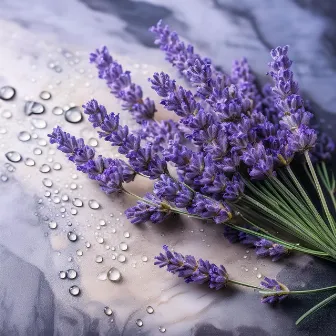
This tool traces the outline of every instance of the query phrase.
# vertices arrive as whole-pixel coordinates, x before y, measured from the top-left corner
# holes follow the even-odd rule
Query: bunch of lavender
[[[120,122],[119,114],[110,113],[94,99],[83,105],[84,112],[100,136],[117,148],[126,159],[115,160],[96,155],[95,150],[58,127],[50,135],[50,143],[55,143],[82,172],[98,182],[104,192],[113,193],[124,192],[138,199],[137,204],[125,211],[132,224],[139,224],[148,221],[158,223],[175,214],[179,214],[225,225],[225,234],[232,242],[237,241],[254,246],[259,256],[269,256],[275,261],[288,254],[289,250],[297,251],[332,260],[336,260],[336,224],[329,208],[320,183],[322,181],[335,207],[336,203],[334,198],[335,180],[328,172],[325,160],[329,159],[334,149],[334,142],[314,126],[309,126],[312,116],[302,98],[291,67],[292,63],[288,56],[288,46],[272,49],[269,74],[273,81],[273,86],[268,84],[260,90],[246,60],[234,62],[231,75],[218,71],[209,59],[196,54],[193,47],[184,43],[177,34],[160,22],[150,30],[157,36],[155,41],[166,54],[166,58],[179,72],[189,85],[189,89],[179,85],[166,73],[154,73],[149,80],[153,89],[161,98],[161,104],[168,110],[180,117],[179,123],[172,120],[158,122],[155,118],[156,108],[153,100],[144,97],[141,87],[133,82],[130,74],[111,56],[106,47],[97,50],[90,55],[90,60],[98,69],[99,77],[104,80],[114,96],[121,100],[121,108],[129,112],[142,127],[134,132]],[[208,263],[201,261],[202,267],[207,273],[183,275],[190,282],[200,282],[203,275],[213,288],[217,288],[216,281],[225,281],[225,268],[215,268]],[[292,168],[293,161],[298,162],[314,185],[322,205],[322,212],[317,209]],[[126,185],[134,180],[138,174],[154,181],[153,191],[142,198],[130,192]],[[190,265],[194,265],[194,259],[188,257]],[[317,173],[312,162],[318,162]]]

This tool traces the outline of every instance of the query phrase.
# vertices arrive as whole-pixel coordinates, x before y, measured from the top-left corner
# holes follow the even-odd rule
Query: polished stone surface
[[[131,1],[127,0],[45,0],[24,1],[2,0],[0,14],[0,86],[12,85],[18,93],[13,101],[0,101],[0,115],[9,110],[12,114],[10,120],[0,116],[0,127],[7,131],[0,135],[0,175],[7,177],[7,181],[0,180],[0,336],[25,335],[110,335],[114,336],[161,335],[159,328],[166,328],[165,334],[172,336],[336,335],[336,324],[332,318],[335,313],[335,303],[298,328],[294,326],[295,319],[324,296],[290,299],[281,306],[273,308],[260,304],[258,294],[248,290],[214,292],[203,287],[184,284],[181,280],[153,266],[153,258],[165,243],[185,254],[190,254],[224,264],[233,278],[259,284],[259,274],[277,278],[292,288],[311,288],[330,285],[336,275],[334,266],[305,256],[294,256],[283,262],[275,263],[257,258],[243,246],[231,245],[221,236],[222,228],[187,219],[178,219],[159,225],[132,226],[122,213],[134,201],[125,197],[104,196],[93,182],[80,175],[53,146],[43,143],[53,126],[60,125],[73,134],[88,139],[98,137],[87,121],[76,124],[66,122],[63,115],[54,115],[51,110],[56,107],[80,106],[92,97],[99,99],[111,111],[120,112],[119,106],[87,61],[88,52],[105,43],[119,61],[132,71],[134,80],[144,86],[147,94],[155,97],[145,80],[156,70],[174,71],[164,62],[162,53],[154,47],[148,28],[161,18],[195,46],[198,52],[209,56],[225,70],[229,70],[233,59],[246,56],[261,81],[265,81],[269,49],[279,44],[289,44],[299,82],[307,98],[311,100],[325,129],[333,132],[336,71],[335,4],[332,0],[324,1],[212,0]],[[40,115],[24,115],[25,100],[35,100],[45,105],[47,111]],[[96,277],[112,267],[118,268],[123,279],[116,283],[106,280],[100,280]],[[18,151],[23,157],[22,162],[8,164],[4,154],[9,151]],[[59,272],[73,268],[79,273],[77,279],[59,279]],[[117,152],[99,139],[98,151],[103,154],[116,156]],[[150,189],[150,183],[140,179],[134,188],[140,194]],[[47,121],[46,129],[32,128],[31,121],[34,117]],[[41,164],[52,166],[59,162],[63,169],[40,173]],[[29,131],[33,138],[26,142],[18,141],[20,131]],[[78,285],[82,294],[75,298],[69,294],[69,287]],[[53,94],[50,100],[43,101],[38,97],[43,89]],[[89,199],[97,200],[101,207],[96,210],[89,209]],[[71,230],[79,236],[76,242],[70,242],[66,236]],[[72,198],[81,198],[84,207],[74,207]],[[49,188],[42,184],[44,178],[52,179],[53,185]],[[118,246],[122,241],[128,244],[128,251],[120,251]],[[110,307],[114,313],[110,316],[104,315],[104,306]],[[30,167],[23,163],[29,157],[37,163]],[[56,221],[57,229],[49,229],[50,221]],[[148,305],[154,308],[153,315],[145,312]],[[122,253],[126,260],[123,264],[116,259]],[[95,261],[97,256],[103,256],[102,264]],[[65,195],[69,196],[69,201],[57,200]],[[125,112],[123,121],[132,124]],[[33,154],[36,148],[41,149],[42,155]],[[137,318],[144,322],[141,328],[136,323]],[[79,214],[73,215],[70,209],[76,209]],[[99,225],[101,218],[107,223],[103,226]],[[125,232],[131,233],[129,239],[124,236]],[[105,238],[101,245],[98,237]]]

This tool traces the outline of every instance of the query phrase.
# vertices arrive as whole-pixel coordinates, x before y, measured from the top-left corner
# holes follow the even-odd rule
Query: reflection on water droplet
[[[31,137],[30,133],[26,131],[23,131],[18,134],[18,138],[20,141],[25,142],[31,139]]]
[[[73,232],[73,231],[69,231],[67,235],[69,240],[73,242],[77,241],[77,237],[78,238],[76,234],[76,233]]]
[[[56,229],[57,227],[57,223],[55,221],[51,221],[50,223],[49,221],[49,228],[52,229]]]
[[[50,179],[46,178],[45,177],[42,181],[43,185],[47,187],[51,187],[53,184],[53,183]]]
[[[137,326],[142,327],[143,325],[143,321],[141,319],[137,319],[136,322]]]
[[[61,115],[65,112],[64,111],[61,107],[57,106],[52,109],[52,113],[55,115]]]
[[[81,201],[79,198],[75,198],[72,200],[72,204],[77,207],[82,207],[83,205],[82,199]]]
[[[76,278],[77,278],[77,273],[74,269],[71,269],[67,270],[67,277],[72,280]]]
[[[56,162],[53,164],[53,169],[56,170],[61,170],[62,167],[60,163]]]
[[[65,271],[60,271],[59,273],[59,277],[62,279],[66,279],[67,275]]]
[[[97,147],[98,145],[98,140],[94,138],[90,138],[88,142],[88,145],[93,147]]]
[[[69,288],[69,290],[70,294],[74,296],[78,296],[80,293],[80,288],[77,286],[73,286]]]
[[[142,256],[142,258],[141,258],[143,262],[147,262],[148,261],[148,257],[146,256]]]
[[[0,89],[0,98],[4,100],[9,100],[13,99],[16,93],[16,91],[13,87],[9,86],[5,86],[1,88]]]
[[[108,316],[111,316],[113,312],[111,308],[106,306],[104,309],[104,313]]]
[[[123,242],[122,241],[119,245],[120,250],[125,251],[128,249],[128,245],[125,243]]]
[[[89,200],[88,204],[90,208],[95,210],[96,209],[100,208],[100,204],[95,200],[91,199],[93,200]]]
[[[103,261],[103,257],[101,255],[97,255],[95,259],[96,262],[98,263],[102,263]]]
[[[65,115],[65,120],[71,123],[79,123],[83,118],[82,113],[79,107],[75,106],[76,107],[72,107],[65,112],[64,117]]]
[[[42,154],[42,150],[39,148],[35,148],[33,151],[34,154],[37,155],[41,155]]]
[[[31,123],[35,128],[39,129],[43,129],[47,127],[47,122],[45,120],[37,118],[33,118],[32,120],[31,118]]]
[[[119,270],[117,268],[113,267],[107,272],[107,277],[110,281],[115,282],[119,281],[121,278],[121,274]]]
[[[154,312],[154,310],[152,306],[148,306],[146,309],[147,313],[149,314],[153,314]]]
[[[48,164],[44,164],[40,167],[39,171],[40,169],[40,172],[45,173],[46,173],[50,172],[51,168]]]
[[[24,109],[24,113],[29,116],[29,115],[34,114],[40,114],[44,112],[45,111],[45,107],[40,103],[33,101],[27,101],[25,104]]]
[[[120,254],[117,259],[118,261],[122,263],[126,261],[126,257],[124,255]]]
[[[257,276],[257,277],[259,280],[262,276],[262,274],[258,273]]]
[[[51,97],[51,93],[47,91],[42,91],[40,94],[40,98],[44,100],[49,100]]]
[[[126,231],[125,233],[124,231],[124,236],[125,238],[129,238],[130,237],[130,233]]]
[[[21,155],[18,152],[14,151],[9,151],[11,152],[7,152],[5,155],[8,160],[12,162],[16,162],[14,163],[21,161],[22,159]]]
[[[71,210],[70,210],[72,215],[76,215],[78,213],[77,209],[71,208]]]
[[[159,331],[162,333],[165,333],[166,332],[166,328],[162,327],[159,327]]]

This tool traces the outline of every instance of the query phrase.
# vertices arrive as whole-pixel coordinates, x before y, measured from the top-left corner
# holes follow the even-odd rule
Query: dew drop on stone
[[[66,279],[67,275],[65,271],[60,271],[59,273],[59,277],[62,279]]]
[[[70,185],[70,189],[73,190],[77,189],[77,184],[75,183],[71,183]]]
[[[100,204],[95,200],[91,199],[93,200],[89,200],[88,204],[90,208],[96,210],[94,209],[98,209],[100,208]]]
[[[118,261],[122,263],[126,261],[126,257],[124,255],[120,254],[117,259]]]
[[[143,262],[147,262],[148,261],[148,257],[146,256],[142,256],[142,258],[141,258]]]
[[[137,319],[136,322],[137,326],[142,327],[143,325],[143,321],[141,319]]]
[[[38,145],[42,146],[46,146],[47,145],[47,141],[44,139],[40,139],[39,138]]]
[[[0,134],[6,134],[7,133],[7,129],[3,127],[1,127],[0,130]]]
[[[65,116],[65,120],[71,123],[77,123],[81,122],[83,118],[82,113],[79,107],[75,106],[67,110],[64,115]]]
[[[258,273],[257,276],[258,279],[262,278],[262,274]]]
[[[154,312],[154,310],[152,306],[148,306],[146,309],[147,313],[149,314],[153,314]]]
[[[110,316],[114,313],[113,312],[111,308],[106,306],[104,309],[104,313],[108,316]]]
[[[43,185],[47,187],[52,187],[53,183],[50,179],[46,178],[45,177],[42,181]]]
[[[91,243],[89,242],[85,242],[85,246],[88,248],[92,247],[91,246]]]
[[[78,177],[78,175],[77,174],[73,174],[72,177],[73,179],[77,179]]]
[[[45,110],[45,106],[40,103],[33,101],[27,101],[25,104],[24,109],[24,113],[29,116],[29,115],[34,114],[42,114]]]
[[[101,219],[100,221],[99,219],[99,225],[101,226],[105,226],[106,224],[105,220]]]
[[[122,241],[119,245],[120,250],[125,251],[128,249],[128,245],[125,243],[123,242]]]
[[[12,115],[11,111],[7,110],[4,110],[1,114],[1,116],[5,119],[9,119],[13,116]]]
[[[78,256],[83,256],[83,251],[81,250],[77,250],[76,253]]]
[[[32,120],[31,118],[31,122],[32,126],[33,126],[38,129],[43,129],[47,127],[47,122],[45,120],[37,118],[33,118]]]
[[[98,263],[102,263],[103,261],[103,257],[101,255],[97,255],[95,259],[96,262]]]
[[[166,328],[162,327],[159,327],[159,331],[162,333],[165,333],[166,332]]]
[[[77,209],[73,208],[72,207],[70,211],[72,215],[76,215],[78,213]]]
[[[69,231],[67,235],[69,240],[72,242],[73,242],[77,241],[78,237],[77,237],[76,233],[73,232],[73,231]]]
[[[114,255],[113,253],[111,257],[114,261],[116,258],[115,253]]]
[[[44,164],[40,167],[39,171],[40,169],[40,172],[45,173],[46,173],[50,172],[51,168],[48,164]]]
[[[82,199],[81,201],[79,198],[75,198],[72,200],[72,204],[77,207],[82,207],[83,205]]]
[[[69,289],[69,293],[73,296],[78,296],[80,293],[80,288],[77,286],[71,286]]]
[[[39,148],[35,148],[33,151],[34,154],[37,155],[41,155],[42,154],[42,150]]]
[[[34,166],[35,165],[35,161],[34,160],[30,158],[26,158],[25,161],[25,165],[28,166]]]
[[[121,274],[119,270],[117,268],[113,267],[107,272],[107,277],[110,281],[115,282],[119,281],[121,278]]]
[[[10,172],[14,172],[16,169],[14,166],[9,163],[5,163],[5,165],[6,169]]]
[[[31,138],[31,137],[30,133],[26,131],[23,131],[18,134],[18,139],[23,142],[29,141]]]
[[[44,195],[46,196],[44,197],[50,197],[51,194],[50,191],[46,191]]]
[[[51,93],[47,91],[42,91],[40,94],[40,98],[44,100],[49,100],[51,97]]]
[[[55,204],[59,204],[61,201],[60,197],[59,196],[55,196],[53,197],[53,201]]]
[[[103,237],[96,237],[96,241],[100,244],[103,244],[104,242],[104,241]]]
[[[64,195],[63,194],[61,198],[62,200],[63,201],[68,201],[69,200],[69,196],[65,194]]]
[[[8,160],[12,162],[16,162],[14,163],[21,161],[22,159],[21,155],[18,152],[14,151],[9,151],[11,152],[7,152],[5,155]]]
[[[124,231],[124,236],[125,238],[129,238],[130,237],[130,233],[126,231],[125,233]]]
[[[97,275],[97,279],[101,281],[103,281],[107,280],[107,272],[105,271],[103,272],[102,272]]]
[[[62,167],[60,163],[56,162],[53,164],[53,169],[56,170],[61,170]]]
[[[56,229],[57,228],[57,224],[56,221],[53,221],[49,222],[49,228],[52,229]]]
[[[16,91],[13,87],[9,86],[4,86],[0,88],[0,98],[4,100],[9,100],[13,99],[16,93]]]
[[[97,147],[98,145],[98,140],[95,138],[90,138],[88,142],[88,145],[93,147]]]
[[[114,228],[112,228],[111,232],[114,233],[116,233],[116,229]]]
[[[61,107],[57,106],[52,109],[52,113],[55,115],[61,115],[65,112],[64,111]]]
[[[4,182],[8,181],[8,177],[5,175],[1,175],[1,181]]]
[[[72,280],[76,278],[77,278],[77,273],[74,269],[70,269],[65,273],[67,273],[67,277]]]

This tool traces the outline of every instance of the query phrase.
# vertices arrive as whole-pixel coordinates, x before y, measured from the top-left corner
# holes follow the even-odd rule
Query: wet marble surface
[[[203,287],[187,285],[166,272],[153,267],[153,258],[165,243],[185,254],[191,254],[224,264],[234,278],[259,284],[258,274],[276,277],[292,288],[327,286],[335,276],[335,266],[304,256],[296,256],[276,264],[257,258],[243,247],[229,244],[221,235],[221,228],[187,219],[179,219],[159,225],[132,226],[122,213],[134,201],[125,197],[107,197],[100,192],[95,184],[79,174],[53,146],[43,144],[52,127],[60,125],[70,132],[87,140],[98,136],[85,120],[77,124],[66,123],[63,115],[54,115],[51,110],[56,106],[67,107],[80,106],[91,97],[99,99],[111,111],[120,112],[119,105],[109,94],[103,83],[96,78],[95,70],[87,63],[88,51],[105,43],[121,63],[131,71],[136,82],[144,85],[146,93],[153,96],[146,79],[152,72],[163,69],[174,73],[163,60],[163,55],[153,45],[148,27],[162,18],[195,46],[200,53],[211,56],[217,64],[227,70],[233,59],[246,55],[261,81],[265,80],[269,49],[279,44],[290,44],[296,72],[305,94],[313,103],[326,130],[333,131],[335,87],[335,3],[331,1],[274,1],[262,0],[166,1],[94,0],[24,1],[0,0],[0,86],[11,85],[18,90],[13,101],[0,101],[0,129],[6,129],[0,135],[0,175],[7,177],[0,181],[0,336],[19,335],[110,335],[114,336],[161,335],[159,327],[167,329],[165,334],[173,336],[336,335],[336,325],[332,319],[336,305],[331,306],[297,329],[294,320],[323,296],[293,299],[274,309],[259,303],[258,294],[247,290],[214,292]],[[26,100],[35,100],[45,105],[46,112],[38,116],[26,116],[23,111]],[[118,268],[123,279],[117,283],[97,278],[112,267]],[[9,151],[17,151],[24,157],[21,162],[9,164],[4,154]],[[77,279],[59,279],[59,272],[74,268],[78,274]],[[97,149],[101,154],[117,156],[116,152],[100,140]],[[141,194],[150,189],[150,184],[140,179],[134,188]],[[53,167],[58,162],[63,168],[45,173],[39,172],[42,163]],[[32,127],[32,117],[47,121],[47,127],[42,129]],[[20,131],[28,131],[32,138],[26,142],[18,141]],[[69,288],[75,285],[81,289],[81,295],[75,298],[69,294]],[[53,94],[50,100],[44,101],[38,96],[43,89]],[[87,205],[91,198],[100,204],[100,209],[94,210]],[[66,236],[71,231],[78,235],[77,242],[70,242]],[[81,198],[84,207],[74,207],[72,198]],[[120,242],[128,243],[128,251],[119,251]],[[35,161],[35,166],[27,166],[24,162],[29,157]],[[45,177],[54,183],[50,188],[42,184]],[[112,308],[112,316],[104,315],[104,306]],[[123,264],[116,259],[121,254],[127,258]],[[48,228],[51,221],[57,222],[57,229]],[[146,306],[154,307],[153,315],[146,312]],[[6,119],[3,111],[10,111],[13,117]],[[127,114],[123,114],[123,121],[132,124]],[[102,264],[95,261],[97,256],[103,256]],[[140,328],[136,323],[139,318],[144,322]],[[70,200],[57,200],[67,194]],[[41,155],[36,155],[36,147],[42,151]],[[107,225],[99,224],[103,218]]]

